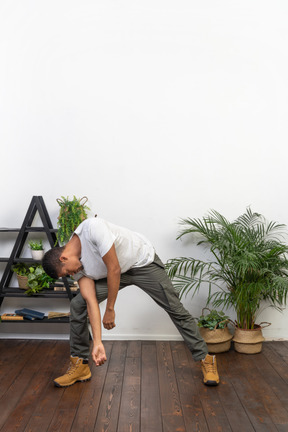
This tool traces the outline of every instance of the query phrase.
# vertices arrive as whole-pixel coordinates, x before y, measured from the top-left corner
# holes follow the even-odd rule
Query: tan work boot
[[[82,382],[90,380],[91,376],[91,372],[88,363],[88,361],[78,357],[74,357],[70,356],[70,364],[65,374],[62,376],[54,380],[55,386],[60,387],[67,387],[72,385],[78,381]]]
[[[214,356],[207,354],[204,360],[201,360],[201,366],[204,378],[203,379],[204,384],[208,386],[216,386],[218,385],[220,381],[217,369],[217,364],[215,354]]]

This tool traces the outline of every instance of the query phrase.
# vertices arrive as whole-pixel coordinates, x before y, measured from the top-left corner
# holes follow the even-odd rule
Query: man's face
[[[81,270],[83,270],[83,266],[78,257],[76,256],[69,256],[71,257],[66,257],[62,259],[61,260],[62,264],[61,269],[58,275],[58,277],[62,277],[71,276],[77,273]]]

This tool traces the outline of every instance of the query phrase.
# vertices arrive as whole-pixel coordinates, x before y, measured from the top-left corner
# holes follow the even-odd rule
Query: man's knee
[[[71,316],[74,316],[83,313],[87,308],[86,302],[85,301],[81,295],[78,295],[72,299],[70,303],[70,310]]]

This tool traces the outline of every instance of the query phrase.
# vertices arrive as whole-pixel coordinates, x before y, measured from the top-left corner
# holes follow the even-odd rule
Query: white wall
[[[55,199],[61,196],[88,196],[92,214],[97,213],[113,222],[141,232],[151,239],[163,260],[190,253],[190,245],[175,240],[180,217],[200,217],[213,207],[233,220],[249,205],[267,218],[288,224],[286,193],[288,90],[287,78],[288,74],[288,3],[284,0],[198,1],[190,0],[100,1],[80,0],[2,0],[0,4],[0,105],[1,181],[0,226],[20,226],[33,195],[42,195],[55,226],[59,207]],[[178,338],[178,334],[162,310],[138,289],[131,287],[120,293],[117,308],[117,328],[103,337],[136,338]],[[260,318],[273,324],[264,332],[267,338],[287,338],[288,311],[281,314],[268,309]],[[59,333],[59,337],[67,337],[68,328],[51,329],[54,325],[39,328],[8,324],[1,326],[1,337],[43,333]],[[205,291],[192,301],[190,297],[183,301],[196,317],[205,304]],[[5,299],[3,312],[23,305],[20,299]],[[33,299],[24,303],[40,309],[55,308],[55,302],[45,306]],[[10,238],[1,239],[1,257],[7,253]],[[69,305],[63,302],[58,307],[61,311]]]

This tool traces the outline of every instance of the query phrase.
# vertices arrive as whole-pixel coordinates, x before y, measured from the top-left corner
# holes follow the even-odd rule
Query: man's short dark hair
[[[60,257],[64,250],[65,246],[63,247],[55,247],[46,252],[43,258],[42,263],[43,268],[46,273],[51,277],[55,279],[57,279],[62,267],[62,264],[60,260]]]

